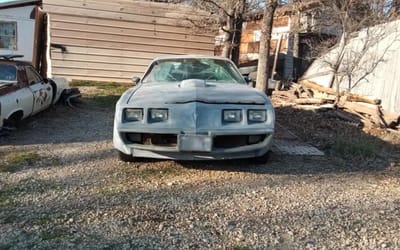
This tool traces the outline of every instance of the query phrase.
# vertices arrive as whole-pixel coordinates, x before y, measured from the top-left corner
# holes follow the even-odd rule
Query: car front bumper
[[[133,132],[131,131],[119,131],[114,128],[114,138],[113,136],[114,147],[123,153],[129,155],[136,157],[143,158],[169,159],[176,160],[224,160],[231,159],[252,158],[262,156],[270,150],[273,138],[273,129],[268,129],[248,131],[241,130],[239,131],[206,131],[189,134],[190,136],[203,135],[211,140],[210,145],[198,148],[194,147],[192,148],[181,145],[182,141],[179,132],[168,131],[164,134],[177,134],[177,141],[176,145],[170,145],[166,146],[131,143],[127,141],[124,135],[125,132]],[[236,136],[251,136],[253,135],[263,135],[263,139],[257,143],[246,145],[235,145],[229,146],[229,141],[231,135],[234,139]],[[217,147],[216,138],[220,137],[226,136],[228,141],[222,143],[225,145],[222,147]],[[158,130],[157,134],[162,134]],[[146,131],[147,133],[154,131]]]

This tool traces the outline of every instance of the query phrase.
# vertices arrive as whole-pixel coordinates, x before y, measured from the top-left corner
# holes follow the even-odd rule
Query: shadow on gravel
[[[17,130],[9,132],[5,135],[0,136],[0,146],[5,145],[21,145],[44,144],[54,144],[84,142],[93,142],[107,140],[112,140],[113,118],[114,117],[115,103],[119,96],[97,96],[92,98],[83,97],[80,104],[73,108],[64,105],[58,104],[34,116],[23,120]]]
[[[341,173],[348,172],[367,172],[382,171],[386,169],[388,162],[383,159],[361,165],[357,165],[352,162],[346,162],[345,160],[326,157],[308,156],[286,156],[274,154],[272,153],[268,162],[264,164],[258,164],[258,165],[250,163],[245,160],[204,162],[179,162],[182,166],[189,169],[200,170],[218,171],[237,172],[260,174],[281,174],[285,175],[296,174],[300,175],[315,174]]]
[[[91,162],[106,161],[111,158],[118,157],[114,150],[110,149],[97,149],[99,150],[88,152],[72,152],[68,154],[61,155],[57,155],[41,157],[41,159],[35,162],[16,165],[11,165],[12,170],[7,172],[17,173],[15,172],[25,171],[29,169],[35,169],[62,168],[66,166],[76,165],[91,161]]]
[[[367,133],[363,131],[361,123],[350,122],[342,120],[334,115],[332,111],[317,112],[291,108],[291,107],[275,108],[277,122],[283,125],[292,133],[299,137],[303,141],[316,147],[324,152],[326,156],[300,156],[280,155],[272,153],[268,163],[261,165],[253,165],[249,160],[210,162],[181,162],[182,166],[192,169],[224,171],[233,172],[246,172],[260,174],[306,174],[329,173],[356,172],[367,172],[382,171],[393,165],[400,165],[400,139],[383,130],[373,129]],[[291,140],[286,138],[282,131],[277,130],[275,137],[281,139]]]

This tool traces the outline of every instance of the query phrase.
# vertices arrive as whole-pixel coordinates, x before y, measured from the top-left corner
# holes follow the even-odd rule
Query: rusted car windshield
[[[244,80],[234,66],[229,61],[207,58],[184,58],[180,59],[171,59],[159,60],[153,63],[143,79],[142,83],[161,82],[178,82],[189,79],[197,79],[206,80],[207,82],[230,83],[246,84]]]
[[[3,81],[3,82],[6,81],[6,82],[10,81],[14,81],[16,80],[16,76],[17,70],[16,72],[16,67],[12,65],[0,65],[0,82]]]

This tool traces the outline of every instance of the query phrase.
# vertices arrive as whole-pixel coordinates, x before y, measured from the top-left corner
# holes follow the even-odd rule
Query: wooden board
[[[154,58],[154,52],[133,51],[125,50],[111,49],[107,49],[88,47],[73,46],[69,45],[67,49],[68,49],[66,54],[65,52],[64,55],[68,54],[68,55],[72,54],[87,55],[92,55],[96,56],[103,57],[104,60],[106,60],[105,58],[117,57],[126,58],[142,59],[146,59],[150,60]],[[52,52],[56,52],[61,50],[53,49],[52,48]]]
[[[137,14],[146,16],[157,17],[164,17],[181,18],[180,14],[181,15],[189,14],[195,11],[188,6],[172,4],[149,4],[144,1],[114,1],[80,0],[44,0],[43,3],[46,8],[50,8],[50,6],[59,6],[90,10],[101,11],[105,11],[117,13],[122,13]],[[200,15],[206,15],[206,13],[202,13],[197,11],[195,12]]]
[[[94,48],[115,49],[130,51],[145,52],[152,52],[156,55],[169,54],[210,54],[210,50],[197,48],[183,47],[172,47],[162,46],[150,44],[140,44],[123,42],[105,41],[101,41],[93,39],[85,39],[69,38],[53,36],[52,39],[52,43],[63,45],[66,47],[67,51],[69,46],[77,46]]]
[[[142,72],[145,70],[146,66],[137,65],[133,65],[128,63],[124,63],[122,62],[119,64],[104,63],[98,62],[86,62],[78,61],[54,60],[52,64],[53,67],[61,67],[67,69],[80,69],[101,70],[110,71],[129,72],[127,73],[136,72]]]
[[[120,57],[115,56],[111,57],[108,57],[100,55],[95,55],[66,53],[62,53],[59,51],[52,51],[52,59],[56,61],[62,61],[69,62],[67,61],[84,62],[92,62],[112,64],[119,64],[132,65],[146,67],[151,61],[151,59],[142,59],[138,58]]]
[[[125,36],[140,38],[155,38],[176,41],[183,41],[199,43],[210,44],[210,37],[207,37],[190,34],[184,30],[183,33],[170,32],[173,30],[169,29],[168,28],[168,32],[160,31],[154,29],[154,25],[148,30],[143,29],[139,29],[135,26],[125,27],[105,26],[97,24],[77,23],[71,23],[63,21],[52,21],[52,30],[67,31],[88,32],[92,33],[112,35],[119,35],[121,34]]]
[[[50,13],[54,13],[63,14],[68,13],[73,16],[81,16],[101,18],[105,19],[131,21],[131,22],[161,24],[175,26],[189,26],[190,23],[181,18],[170,18],[164,17],[148,16],[140,14],[136,14],[120,12],[115,12],[104,10],[97,10],[64,6],[59,6],[51,4],[44,5],[44,10]]]
[[[136,76],[140,77],[143,75],[140,73],[133,73],[132,75],[128,76],[125,77],[127,78],[115,78],[114,76],[110,76],[104,77],[96,76],[96,79],[93,79],[93,76],[79,75],[65,74],[61,73],[57,73],[57,76],[60,77],[66,78],[69,81],[76,80],[89,81],[108,82],[114,82],[124,84],[133,84],[131,78],[133,77],[131,76]]]
[[[52,28],[54,38],[72,38],[76,40],[90,40],[98,42],[119,43],[124,43],[128,48],[130,45],[139,46],[147,46],[145,45],[160,47],[186,48],[195,48],[201,50],[210,50],[210,44],[204,43],[200,43],[182,40],[170,40],[160,39],[156,37],[135,37],[123,34],[104,34],[93,32],[70,31],[66,30],[60,30],[56,28]]]
[[[51,18],[52,22],[69,23],[81,24],[85,24],[104,27],[129,28],[133,28],[137,30],[142,30],[156,32],[163,32],[175,34],[186,34],[195,35],[199,37],[203,37],[214,38],[214,34],[210,34],[206,33],[200,35],[194,31],[192,31],[190,27],[178,26],[174,26],[162,24],[150,23],[143,23],[135,22],[133,26],[132,23],[133,22],[114,19],[104,19],[96,17],[74,16],[63,14],[52,13]]]
[[[301,80],[300,83],[303,86],[310,89],[315,90],[332,95],[336,95],[336,91],[330,88],[325,87],[318,84],[314,82],[307,80]]]
[[[141,76],[144,73],[134,71],[130,72],[118,71],[111,70],[91,69],[83,69],[67,68],[63,67],[53,67],[54,74],[68,76],[67,78],[77,77],[73,79],[79,79],[80,76],[102,78],[109,78],[111,82],[112,81],[117,78],[118,79],[125,79],[125,82],[129,82],[127,81],[130,80],[132,76],[137,75]]]

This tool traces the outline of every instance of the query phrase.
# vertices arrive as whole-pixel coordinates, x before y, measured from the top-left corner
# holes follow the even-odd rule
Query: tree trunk
[[[239,65],[240,51],[241,34],[242,30],[243,23],[243,19],[239,17],[240,18],[236,18],[234,22],[234,33],[232,41],[233,41],[233,45],[231,54],[231,58],[233,62],[237,65]]]
[[[294,38],[293,43],[293,54],[294,58],[299,58],[300,54],[300,39],[299,34],[300,33],[296,32],[294,34],[293,40]]]
[[[227,22],[225,27],[224,28],[224,46],[222,52],[222,56],[228,58],[232,57],[231,56],[232,44],[233,35],[234,21],[232,17],[231,16],[227,16]]]
[[[270,74],[269,69],[269,52],[272,34],[273,22],[274,13],[276,8],[278,4],[277,0],[266,0],[266,6],[264,10],[261,31],[260,46],[258,66],[256,88],[266,93],[268,89],[268,79]]]
[[[300,41],[301,23],[300,21],[301,17],[301,13],[300,9],[299,2],[296,2],[294,5],[295,10],[293,18],[293,25],[291,28],[291,36],[288,38],[292,37],[293,41],[292,42],[293,47],[292,48],[292,67],[291,78],[297,80],[299,76],[299,74],[298,76],[302,64],[300,60],[299,61],[300,53]]]
[[[340,92],[340,88],[341,78],[339,78],[339,74],[340,74],[339,70],[345,54],[346,45],[347,41],[347,34],[344,28],[342,34],[341,39],[339,45],[338,53],[334,64],[332,68],[333,77],[330,83],[329,87],[331,88],[335,87],[336,95],[336,99],[335,103],[339,103],[341,93]]]

